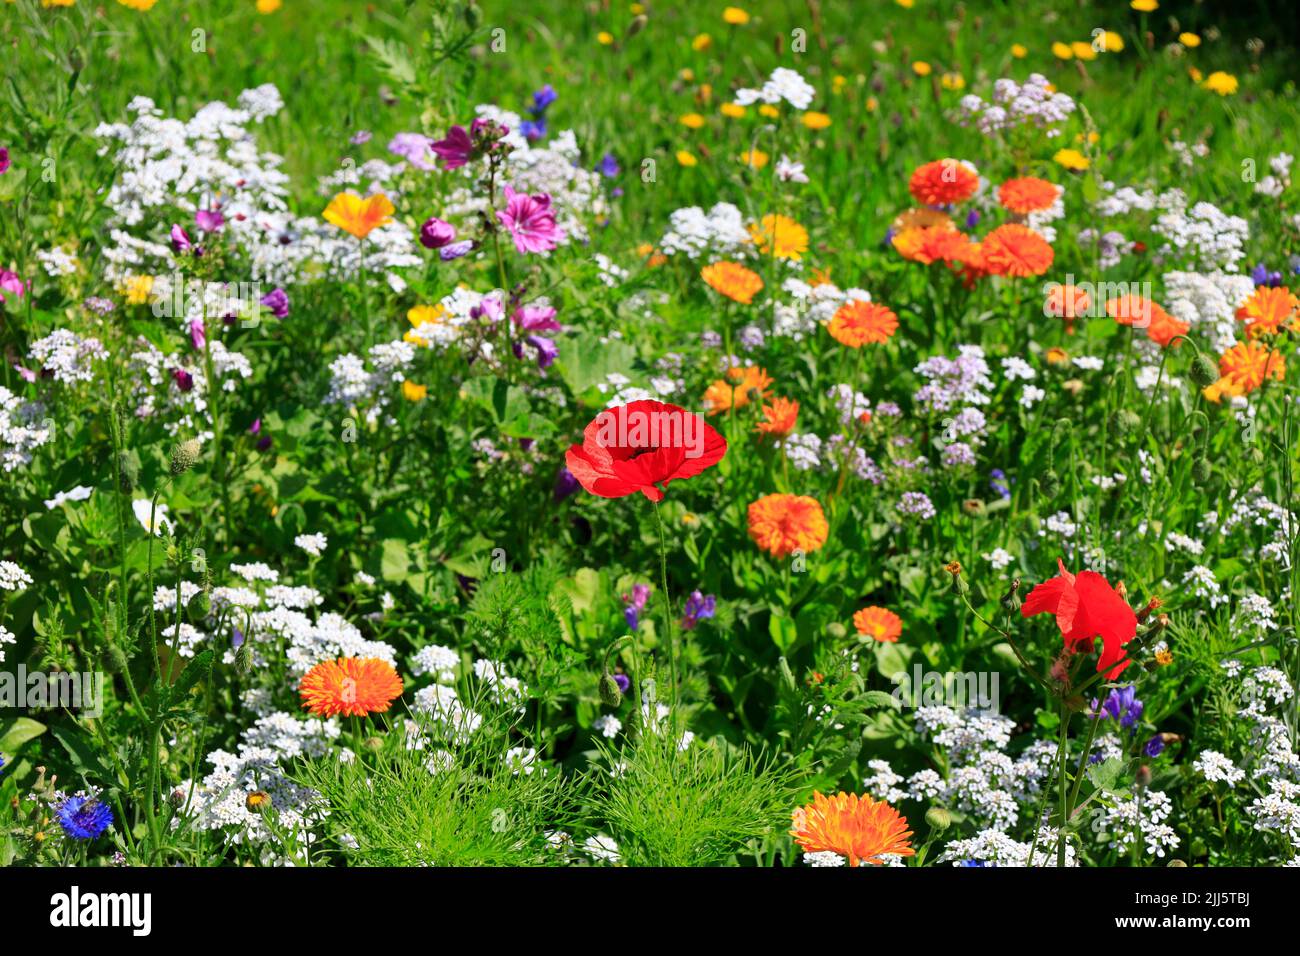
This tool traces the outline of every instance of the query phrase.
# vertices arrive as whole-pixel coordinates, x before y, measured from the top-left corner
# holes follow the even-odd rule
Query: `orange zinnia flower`
[[[1276,334],[1284,322],[1288,320],[1300,305],[1300,300],[1286,287],[1259,286],[1236,312],[1236,317],[1240,320],[1247,322],[1247,335],[1252,338],[1265,334]]]
[[[1165,347],[1177,336],[1186,334],[1189,330],[1190,326],[1171,315],[1157,303],[1138,295],[1130,294],[1108,300],[1106,304],[1106,312],[1120,324],[1145,329],[1149,338]]]
[[[1203,390],[1206,399],[1217,403],[1224,394],[1234,397],[1246,395],[1263,385],[1266,379],[1283,380],[1286,370],[1285,359],[1281,353],[1270,349],[1256,342],[1235,344],[1220,357],[1219,367],[1221,378]]]
[[[913,832],[907,829],[907,820],[893,807],[868,795],[858,795],[841,792],[829,798],[814,790],[812,803],[793,810],[791,834],[805,853],[832,852],[848,857],[850,866],[856,867],[863,863],[879,865],[885,862],[878,858],[884,854],[911,856],[915,854],[908,841]]]
[[[885,608],[877,606],[871,606],[855,612],[853,622],[859,634],[870,637],[878,642],[893,643],[897,642],[902,632],[902,622],[900,616]]]
[[[940,206],[963,202],[975,194],[979,186],[979,179],[976,173],[958,160],[950,158],[927,163],[917,168],[910,179],[909,190],[918,201],[930,206]]]
[[[1010,212],[1021,215],[1049,209],[1056,201],[1060,192],[1059,187],[1049,181],[1034,177],[1023,177],[1009,180],[1001,185],[998,192],[1000,203]]]
[[[1038,276],[1045,273],[1053,261],[1054,253],[1049,243],[1036,231],[1026,226],[1013,223],[999,226],[986,236],[982,243],[985,266],[990,274],[1014,277]]]
[[[941,260],[960,261],[970,243],[966,235],[948,226],[939,225],[906,228],[892,238],[892,245],[906,259],[928,265]]]
[[[763,411],[765,421],[759,423],[755,426],[757,431],[780,438],[788,436],[795,429],[800,404],[794,400],[778,397],[773,399],[772,403],[764,406]]]
[[[1067,333],[1072,333],[1075,319],[1087,317],[1092,302],[1088,292],[1073,285],[1055,284],[1049,292],[1044,307],[1047,314],[1064,319]]]
[[[821,506],[815,498],[790,494],[770,494],[748,505],[748,532],[760,549],[777,558],[783,558],[797,551],[806,553],[819,549],[824,545],[829,533],[829,527]]]
[[[739,303],[750,304],[755,294],[763,288],[764,283],[760,276],[736,262],[721,261],[705,267],[701,270],[701,276],[709,286],[719,293]]]
[[[326,660],[314,666],[301,680],[299,690],[304,706],[316,717],[330,717],[338,715],[361,717],[371,713],[388,711],[392,701],[403,693],[403,683],[390,664],[379,658],[340,657],[336,660]]]
[[[375,229],[391,222],[395,207],[383,193],[377,193],[364,199],[354,193],[342,191],[333,198],[322,215],[324,219],[362,240]]]
[[[748,366],[743,368],[735,367],[729,369],[724,379],[719,379],[709,386],[704,395],[703,400],[708,409],[706,414],[713,415],[732,409],[738,409],[750,403],[751,400],[763,400],[766,391],[773,381],[765,369],[755,366]]]
[[[839,307],[827,325],[828,332],[840,343],[853,348],[858,348],[867,343],[884,343],[892,336],[898,327],[897,317],[893,311],[883,305],[855,299],[848,302]]]

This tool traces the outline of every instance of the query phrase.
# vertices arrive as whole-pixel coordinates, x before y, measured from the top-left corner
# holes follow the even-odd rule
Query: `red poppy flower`
[[[586,490],[601,497],[618,498],[640,491],[653,501],[660,501],[665,494],[661,488],[671,481],[695,476],[722,459],[727,449],[726,440],[699,415],[674,405],[650,400],[643,400],[605,410],[596,416],[585,429],[582,444],[571,445],[566,454],[566,463],[569,470]]]
[[[1102,575],[1091,571],[1083,571],[1075,575],[1066,571],[1062,562],[1058,559],[1060,575],[1038,585],[1025,598],[1021,610],[1023,617],[1044,613],[1053,613],[1066,645],[1075,651],[1086,652],[1092,650],[1094,638],[1102,637],[1103,647],[1097,670],[1107,672],[1107,680],[1115,680],[1129,663],[1123,646],[1135,636],[1137,621],[1135,613]]]

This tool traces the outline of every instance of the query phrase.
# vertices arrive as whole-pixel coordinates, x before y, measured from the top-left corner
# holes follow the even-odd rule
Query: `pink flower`
[[[547,252],[555,248],[564,235],[556,223],[554,212],[551,207],[551,197],[546,194],[530,195],[516,192],[507,184],[503,189],[507,204],[505,209],[497,213],[498,220],[510,231],[517,249],[521,253]]]
[[[461,126],[452,126],[444,139],[432,142],[429,147],[440,159],[444,168],[450,170],[466,165],[470,158],[473,150],[473,145],[469,133]]]
[[[22,298],[26,290],[27,286],[17,274],[8,270],[0,269],[0,301],[6,300],[5,292],[18,298]]]
[[[205,348],[206,338],[204,323],[202,319],[192,319],[190,325],[190,335],[194,348],[201,351]]]

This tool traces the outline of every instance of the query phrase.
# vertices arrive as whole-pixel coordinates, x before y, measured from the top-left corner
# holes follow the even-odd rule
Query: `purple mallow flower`
[[[545,332],[558,332],[563,330],[555,320],[556,310],[549,306],[529,305],[517,309],[512,316],[512,321],[520,331],[526,333],[524,341],[536,350],[538,365],[542,368],[549,367],[558,355],[558,351],[552,339],[539,334]],[[523,354],[522,343],[515,343],[515,356],[521,359]]]
[[[455,240],[456,234],[455,228],[445,221],[435,217],[430,217],[420,227],[420,241],[422,245],[431,250],[443,249]]]
[[[290,301],[284,289],[278,287],[260,299],[260,303],[268,309],[278,320],[287,317],[290,311]]]
[[[683,630],[693,630],[700,620],[710,619],[715,616],[716,606],[716,598],[712,595],[705,595],[698,589],[690,594],[685,602],[684,615],[682,622]]]
[[[473,145],[469,134],[463,126],[452,126],[444,139],[435,141],[430,144],[430,148],[441,160],[444,169],[451,170],[462,167],[468,163],[472,155]]]
[[[442,261],[451,261],[462,257],[470,252],[473,248],[474,244],[472,240],[462,240],[464,241],[455,242],[443,247],[439,251],[439,256]]]
[[[172,370],[172,376],[178,387],[183,392],[188,392],[192,390],[193,386],[193,377],[189,372],[181,368],[177,368]]]
[[[5,147],[0,147],[0,174],[3,174],[8,171],[11,163],[9,150]]]
[[[224,217],[220,210],[214,209],[212,210],[200,210],[196,212],[195,218],[198,229],[203,232],[214,232],[220,229],[224,224]]]

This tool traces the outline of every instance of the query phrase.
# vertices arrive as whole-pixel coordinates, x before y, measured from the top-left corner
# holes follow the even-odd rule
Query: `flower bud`
[[[1014,614],[1019,612],[1023,602],[1018,593],[1021,585],[1020,579],[1016,577],[1013,581],[1008,591],[1004,594],[1000,600],[1001,605],[1006,612],[1010,614]]]
[[[965,513],[973,517],[978,517],[982,516],[986,513],[986,509],[984,501],[980,499],[973,498],[962,501],[962,508]]]
[[[245,805],[247,810],[251,812],[265,812],[271,805],[271,797],[266,791],[261,790],[251,792],[246,795]]]
[[[1212,358],[1204,354],[1198,354],[1191,365],[1190,376],[1198,386],[1205,387],[1213,384],[1219,379],[1219,370]]]
[[[944,569],[951,575],[952,580],[951,582],[953,591],[960,595],[966,595],[969,591],[969,585],[962,575],[962,568],[959,562],[954,561],[946,565]]]
[[[1193,463],[1191,474],[1194,481],[1198,484],[1203,484],[1210,479],[1212,472],[1211,465],[1207,458],[1203,456],[1198,456]]]
[[[1138,767],[1135,776],[1135,784],[1140,789],[1144,789],[1148,787],[1151,781],[1152,776],[1152,772],[1148,766],[1144,764]]]
[[[826,628],[828,636],[835,640],[841,640],[847,636],[847,629],[844,624],[838,621],[833,621],[828,624]]]
[[[932,807],[925,813],[925,819],[930,828],[936,831],[942,831],[948,829],[952,822],[952,817],[950,811],[942,807]]]
[[[422,245],[431,250],[440,249],[454,241],[456,237],[456,231],[453,226],[445,221],[435,217],[430,217],[421,225],[419,239]]]
[[[234,665],[238,673],[245,674],[251,672],[253,665],[253,657],[251,643],[246,641],[240,645],[235,654]]]
[[[648,23],[648,17],[644,14],[637,14],[630,23],[626,35],[630,38],[643,30]]]
[[[173,446],[170,457],[170,473],[175,476],[185,473],[198,461],[201,449],[201,444],[198,439],[191,439]]]
[[[598,690],[601,701],[609,707],[619,707],[622,701],[622,693],[613,676],[607,670],[602,673],[599,681]]]
[[[1129,435],[1136,431],[1141,425],[1141,418],[1136,412],[1131,409],[1122,409],[1115,415],[1114,422],[1116,432],[1121,435]]]
[[[197,625],[207,617],[211,610],[211,602],[206,589],[193,596],[186,606],[186,612],[191,624]]]
[[[1060,480],[1059,476],[1054,469],[1048,469],[1042,476],[1040,482],[1040,490],[1043,496],[1048,499],[1055,498],[1060,490]]]

